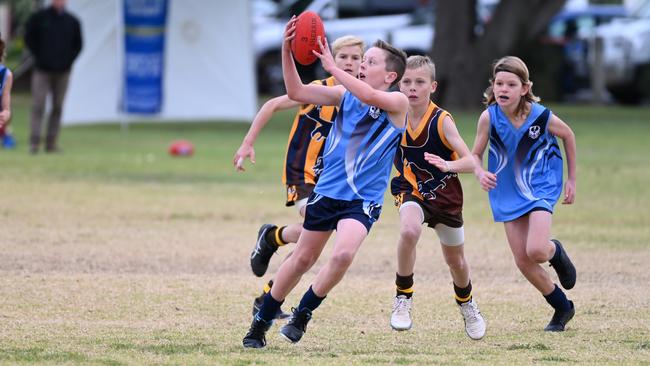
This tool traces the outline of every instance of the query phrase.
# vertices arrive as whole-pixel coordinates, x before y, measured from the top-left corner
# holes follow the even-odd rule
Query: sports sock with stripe
[[[396,296],[402,295],[408,297],[406,298],[411,298],[413,294],[414,290],[413,291],[414,279],[413,281],[414,274],[407,276],[402,276],[396,273]]]
[[[467,286],[463,288],[459,287],[454,283],[453,286],[454,287],[455,299],[458,305],[471,301],[472,297],[471,290],[472,292],[472,287],[471,280],[470,280]]]

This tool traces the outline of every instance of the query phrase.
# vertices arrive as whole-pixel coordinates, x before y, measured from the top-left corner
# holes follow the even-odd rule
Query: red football
[[[312,53],[312,49],[320,53],[317,37],[320,36],[323,40],[325,37],[325,33],[322,21],[318,14],[312,11],[305,11],[299,15],[296,21],[295,37],[291,42],[291,50],[296,61],[303,65],[308,65],[313,63],[318,58]]]
[[[169,153],[173,156],[190,156],[193,154],[194,150],[192,143],[186,140],[178,140],[171,143],[169,147]]]

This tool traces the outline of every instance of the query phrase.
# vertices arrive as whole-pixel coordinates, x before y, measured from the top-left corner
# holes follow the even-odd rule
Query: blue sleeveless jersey
[[[488,171],[497,174],[497,186],[488,192],[494,220],[500,222],[512,221],[536,208],[541,208],[551,212],[562,191],[563,165],[561,152],[556,138],[548,130],[548,124],[552,112],[539,104],[533,103],[530,114],[521,127],[515,128],[497,104],[489,105],[488,110],[490,119]]]
[[[0,63],[0,97],[2,96],[4,89],[9,69],[4,65]],[[2,110],[2,106],[0,104],[0,110]]]
[[[323,170],[315,188],[315,192],[324,196],[335,199],[349,201],[360,199],[364,201],[364,208],[382,204],[385,191],[387,187],[395,152],[404,130],[396,127],[391,122],[386,112],[376,107],[364,104],[347,90],[343,97],[337,116],[327,139],[323,156]]]

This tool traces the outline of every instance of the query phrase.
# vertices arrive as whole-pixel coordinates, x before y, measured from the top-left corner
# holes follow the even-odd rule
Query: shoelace
[[[467,305],[462,308],[466,310],[464,312],[463,310],[463,315],[470,321],[475,321],[478,319],[478,315],[479,313],[478,308],[474,302],[469,302]]]
[[[408,304],[409,302],[407,298],[397,298],[397,302],[395,303],[393,308],[393,312],[407,312],[408,310]]]
[[[265,324],[256,322],[252,325],[251,326],[249,330],[249,336],[251,336],[255,338],[260,338],[260,337],[265,335],[266,330],[265,328]]]
[[[299,328],[303,331],[307,330],[306,329],[307,322],[311,319],[311,314],[307,312],[299,312],[296,308],[292,308],[293,315],[290,321],[289,322],[290,325],[293,325]]]

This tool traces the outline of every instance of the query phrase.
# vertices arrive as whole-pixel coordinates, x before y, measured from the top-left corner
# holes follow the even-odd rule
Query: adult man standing
[[[52,0],[51,6],[43,9],[31,15],[26,25],[25,41],[35,60],[31,83],[32,98],[30,152],[34,154],[38,152],[41,141],[41,128],[44,115],[46,97],[50,92],[52,96],[52,107],[47,127],[45,146],[45,152],[58,152],[57,139],[60,127],[62,107],[67,89],[71,66],[82,49],[82,39],[80,23],[77,18],[65,10],[66,0]]]

